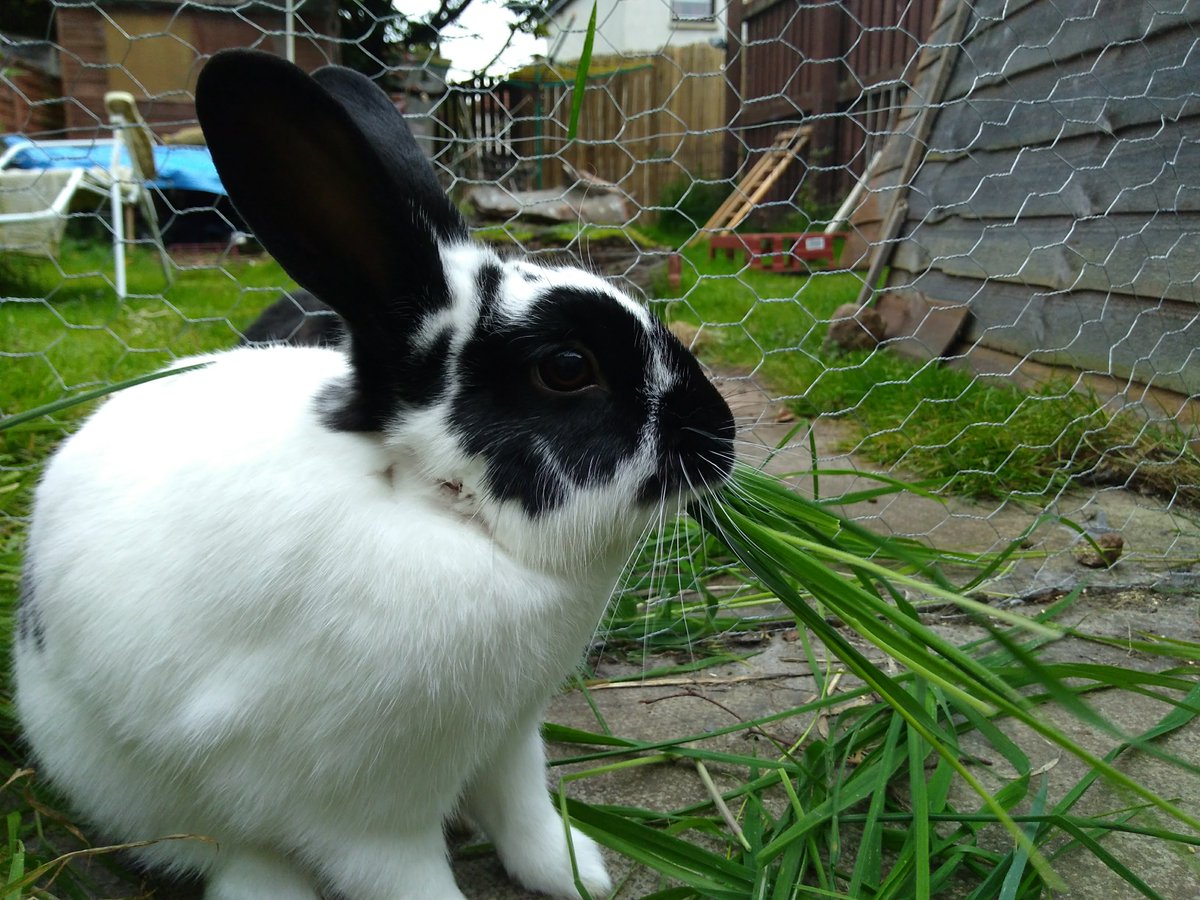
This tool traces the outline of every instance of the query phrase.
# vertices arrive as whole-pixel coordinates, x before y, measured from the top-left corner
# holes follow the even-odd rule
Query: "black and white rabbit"
[[[662,505],[720,485],[731,471],[733,422],[728,407],[690,354],[645,309],[591,273],[507,261],[473,242],[402,119],[382,92],[356,73],[330,66],[310,76],[280,59],[246,50],[214,56],[200,75],[196,106],[214,158],[236,208],[296,281],[340,313],[349,336],[344,349],[275,346],[242,348],[201,358],[208,366],[116,393],[53,456],[38,491],[30,529],[15,661],[19,715],[41,771],[107,836],[132,840],[184,833],[213,839],[158,842],[141,852],[146,864],[204,875],[208,898],[461,898],[448,864],[442,823],[462,812],[487,832],[510,876],[534,890],[577,897],[566,829],[547,794],[539,723],[549,697],[576,664],[637,541]],[[611,884],[595,842],[570,831],[579,878],[594,896]]]

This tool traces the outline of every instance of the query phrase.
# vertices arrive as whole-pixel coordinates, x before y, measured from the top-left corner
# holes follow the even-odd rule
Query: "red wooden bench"
[[[806,232],[802,233],[791,232],[787,233],[731,233],[712,235],[709,246],[709,255],[712,259],[720,249],[731,260],[739,250],[752,267],[774,272],[797,273],[808,271],[807,261],[823,260],[831,265],[834,261],[835,239],[845,237],[845,232]]]

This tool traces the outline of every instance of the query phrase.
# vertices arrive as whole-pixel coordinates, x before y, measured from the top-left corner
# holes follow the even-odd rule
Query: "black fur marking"
[[[307,291],[298,290],[290,293],[286,293],[264,311],[244,332],[242,343],[250,346],[278,343],[300,346],[317,346],[321,347],[338,346],[344,337],[344,323],[332,309]]]
[[[382,316],[372,320],[369,327],[359,323],[347,323],[350,331],[349,352],[354,379],[345,385],[345,408],[325,421],[335,430],[356,431],[381,431],[398,410],[426,405],[439,397],[444,384],[448,335],[441,336],[433,348],[423,352],[406,345],[411,324],[404,325],[398,316],[394,322]]]
[[[383,430],[389,416],[406,409],[418,408],[436,403],[445,392],[451,333],[448,328],[438,333],[427,349],[413,352],[408,358],[395,360],[388,383],[355,385],[345,378],[328,383],[316,397],[320,418],[327,427],[335,431],[367,432]],[[402,391],[391,387],[392,383],[405,385]]]
[[[438,333],[426,348],[414,352],[411,362],[407,364],[405,374],[405,400],[407,404],[417,406],[428,406],[440,400],[445,391],[452,333],[448,326]]]
[[[725,400],[706,377],[691,354],[664,328],[663,333],[670,341],[663,346],[672,360],[677,381],[661,400],[658,419],[659,451],[657,471],[642,486],[639,499],[644,502],[652,502],[681,491],[716,485],[730,475],[734,455],[732,441],[735,434],[734,420]]]
[[[467,226],[438,183],[434,170],[390,99],[363,75],[331,66],[310,77],[292,64],[258,51],[230,50],[216,54],[199,75],[195,104],[216,167],[233,203],[265,247],[300,285],[338,312],[345,322],[353,378],[321,395],[330,428],[353,431],[379,431],[398,409],[428,402],[430,380],[442,378],[444,364],[426,373],[427,354],[414,352],[411,341],[428,315],[448,307],[451,301],[439,245],[468,239]]]
[[[477,288],[480,299],[481,317],[485,318],[492,315],[497,305],[503,274],[501,266],[495,263],[489,262],[482,265],[477,275]]]
[[[350,116],[383,162],[392,182],[398,184],[400,196],[412,196],[414,208],[420,212],[442,242],[466,241],[469,235],[464,220],[450,201],[439,183],[432,165],[388,96],[372,81],[354,70],[337,66],[328,66],[314,71],[312,78],[334,98]]]
[[[500,499],[518,501],[531,516],[556,508],[567,498],[569,486],[605,485],[636,450],[640,428],[649,413],[645,388],[648,351],[646,330],[636,316],[602,292],[559,288],[549,291],[520,323],[506,323],[494,317],[483,318],[458,360],[461,389],[455,398],[450,419],[471,453],[485,457],[491,491]],[[566,345],[583,345],[593,354],[605,385],[573,394],[554,395],[537,386],[531,374],[537,362]]]
[[[368,425],[371,420],[370,413],[358,407],[358,395],[349,379],[342,378],[332,381],[324,385],[315,396],[315,404],[319,419],[329,429],[335,431],[368,431],[372,430]]]
[[[638,500],[650,504],[674,493],[719,483],[732,467],[734,420],[723,398],[705,376],[694,358],[661,323],[653,319],[649,330],[639,317],[604,292],[569,288],[550,289],[520,322],[510,323],[493,316],[484,317],[459,357],[460,392],[456,394],[450,419],[470,452],[485,458],[490,488],[498,499],[519,502],[531,517],[558,508],[577,486],[601,487],[611,481],[636,452],[647,420],[655,413],[659,454],[657,469],[641,487]],[[584,347],[595,360],[602,384],[575,393],[555,394],[537,386],[531,374],[537,363],[565,347]],[[656,354],[672,373],[673,385],[662,397],[651,397],[649,386]]]
[[[24,643],[32,638],[35,648],[40,651],[45,647],[45,637],[44,624],[40,610],[36,603],[33,581],[32,566],[27,562],[22,572],[19,584],[19,603],[17,617],[18,639]]]

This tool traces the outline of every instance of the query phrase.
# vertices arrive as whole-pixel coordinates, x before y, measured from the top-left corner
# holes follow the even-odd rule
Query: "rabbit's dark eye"
[[[555,393],[574,393],[599,384],[593,358],[584,350],[572,348],[563,348],[544,358],[535,365],[533,374],[536,385]]]

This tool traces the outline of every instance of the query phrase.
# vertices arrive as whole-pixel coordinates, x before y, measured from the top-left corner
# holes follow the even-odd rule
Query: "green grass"
[[[234,330],[247,324],[278,295],[280,288],[295,285],[272,260],[257,257],[231,258],[205,265],[194,265],[179,272],[168,288],[152,254],[136,248],[129,267],[129,299],[120,304],[105,276],[110,276],[111,258],[108,248],[91,244],[70,244],[64,248],[62,268],[41,260],[9,256],[0,267],[0,291],[7,299],[0,307],[0,328],[5,334],[5,351],[14,354],[0,399],[6,410],[21,408],[59,389],[68,390],[142,373],[180,356],[233,345],[240,335]]]
[[[591,244],[611,243],[620,246],[654,250],[662,246],[659,241],[634,228],[567,223],[551,225],[535,226],[520,222],[491,225],[471,230],[474,239],[495,245],[510,246],[515,242],[523,247],[567,247],[579,244],[586,249]]]
[[[1077,615],[1078,592],[1030,617],[974,604],[965,594],[1018,552],[1019,539],[996,558],[951,557],[914,542],[883,538],[839,518],[830,510],[847,498],[805,499],[765,476],[742,469],[721,501],[694,509],[700,524],[683,521],[653,541],[644,563],[677,544],[702,549],[691,581],[668,584],[694,597],[680,607],[695,637],[725,609],[724,594],[759,603],[775,597],[799,626],[797,650],[816,680],[815,698],[724,729],[656,740],[633,740],[612,734],[601,717],[595,732],[547,725],[547,736],[580,748],[553,765],[585,767],[562,778],[561,785],[645,766],[690,766],[736,774],[736,786],[719,791],[709,783],[710,799],[673,810],[591,806],[559,797],[563,808],[586,833],[671,879],[662,898],[720,897],[972,898],[1042,898],[1064,887],[1053,866],[1071,852],[1088,854],[1132,892],[1158,898],[1133,860],[1105,843],[1114,835],[1139,835],[1173,846],[1186,858],[1200,845],[1200,823],[1194,813],[1141,786],[1117,762],[1136,750],[1177,768],[1180,780],[1198,776],[1194,762],[1164,753],[1157,743],[1200,716],[1200,645],[1144,635],[1131,639],[1130,652],[1163,662],[1143,672],[1132,666],[1050,661],[1044,654],[1060,641],[1107,642],[1059,623]],[[1161,704],[1161,718],[1139,734],[1122,734],[1090,705],[1103,694],[1115,694],[1118,703]],[[1017,724],[1087,767],[1081,778],[1055,782],[1029,758],[1030,744],[1011,737]],[[957,605],[983,636],[957,645],[925,626],[920,609],[930,603]],[[752,753],[712,744],[714,738],[745,733],[760,737]],[[946,560],[975,567],[965,584],[951,584],[937,565]],[[1080,741],[1081,734],[1108,736],[1110,750],[1092,753]],[[873,663],[862,644],[882,650],[899,668]],[[798,741],[774,734],[794,722],[807,722]],[[647,573],[636,569],[629,590],[644,598]],[[641,607],[651,630],[669,624]],[[1105,800],[1094,795],[1101,780],[1115,787]],[[880,495],[906,489],[880,481]],[[669,641],[675,633],[667,628],[652,632]],[[613,618],[622,625],[622,597]]]
[[[111,286],[111,251],[105,244],[67,242],[60,265],[8,254],[0,264],[0,331],[3,336],[4,377],[0,387],[0,414],[10,415],[92,388],[154,371],[173,359],[235,345],[242,329],[279,295],[280,288],[295,285],[268,257],[235,258],[184,268],[167,288],[154,253],[135,247],[128,268],[130,297],[119,303]],[[90,409],[86,405],[6,431],[0,441],[0,545],[14,533],[27,507],[32,479],[18,473],[30,473],[67,429]],[[20,486],[13,487],[16,472]]]
[[[1144,788],[1118,765],[1125,754],[1141,754],[1196,778],[1195,764],[1169,757],[1159,742],[1200,715],[1200,645],[1145,634],[1119,643],[1142,664],[1057,663],[1046,652],[1060,641],[1108,642],[1063,624],[1081,601],[1073,594],[1030,619],[973,603],[966,594],[1020,553],[1020,535],[1003,554],[975,558],[874,535],[830,511],[842,503],[916,489],[886,480],[852,497],[806,499],[744,469],[724,497],[652,536],[612,609],[606,633],[610,648],[646,661],[665,659],[651,651],[682,651],[686,662],[668,668],[675,675],[739,656],[720,636],[740,629],[798,625],[797,651],[817,681],[815,696],[753,721],[733,723],[726,733],[765,736],[752,750],[713,749],[711,732],[637,740],[612,734],[600,715],[592,732],[547,724],[546,735],[576,748],[555,764],[563,785],[632,768],[687,765],[701,778],[718,769],[737,784],[677,810],[603,806],[559,798],[564,810],[583,831],[663,876],[660,898],[925,897],[951,894],[980,900],[1045,897],[1059,884],[1052,868],[1065,852],[1086,853],[1137,894],[1157,896],[1141,879],[1139,862],[1109,848],[1113,834],[1138,834],[1189,855],[1200,845],[1200,825],[1192,814]],[[7,372],[0,388],[0,413],[9,414],[156,368],[170,358],[228,345],[287,280],[273,263],[242,260],[182,272],[164,297],[153,256],[136,255],[131,289],[148,295],[118,306],[99,273],[108,265],[104,248],[70,247],[66,270],[6,261],[6,295],[34,299],[0,304]],[[969,399],[992,417],[1031,402],[1008,388],[957,386],[953,375],[876,356],[829,357],[821,348],[824,319],[858,287],[853,276],[824,273],[805,280],[720,271],[714,273],[672,306],[671,313],[715,323],[705,351],[728,364],[758,369],[777,392],[792,391],[800,413],[839,412],[867,431],[889,420],[910,440],[901,454],[865,440],[859,449],[919,471],[930,418],[940,427]],[[6,690],[0,710],[0,782],[5,782],[6,842],[0,842],[4,896],[97,897],[85,870],[55,859],[55,848],[80,846],[54,798],[16,769],[23,753]],[[9,640],[24,516],[38,463],[87,408],[78,407],[4,431],[0,480],[0,643]],[[1086,775],[1051,793],[1026,748],[1009,736],[1013,722],[1086,765]],[[1159,722],[1139,735],[1120,734],[1089,703],[1102,695],[1163,706]],[[959,645],[925,626],[921,611],[930,604],[955,606],[975,623],[982,637]],[[1078,744],[1081,730],[1107,735],[1111,751],[1097,756]],[[779,740],[775,725],[807,721],[799,740]],[[872,663],[867,645],[900,662],[898,667]],[[1076,400],[1051,392],[1035,400],[1044,407]],[[1059,728],[1045,712],[1051,705],[1073,723]],[[942,573],[942,563],[967,573],[956,583]],[[1101,779],[1117,789],[1094,800]],[[962,425],[947,440],[965,441]],[[1030,444],[1032,424],[1020,424]]]
[[[708,259],[705,245],[687,249],[679,290],[663,289],[660,295],[677,297],[666,305],[664,316],[703,327],[698,353],[714,364],[753,371],[802,418],[834,415],[854,424],[857,438],[847,446],[863,456],[921,480],[932,479],[948,493],[974,497],[1000,497],[1017,493],[1035,499],[1051,497],[1072,478],[1097,473],[1117,483],[1127,481],[1171,494],[1177,485],[1200,484],[1200,460],[1183,432],[1148,426],[1136,413],[1110,414],[1095,395],[1056,381],[1028,393],[999,378],[981,378],[935,361],[921,364],[887,352],[843,351],[823,346],[828,322],[839,305],[855,301],[862,286],[861,274],[820,271],[807,278],[746,270],[740,260]],[[1200,494],[1192,490],[1189,499],[1200,504]]]

